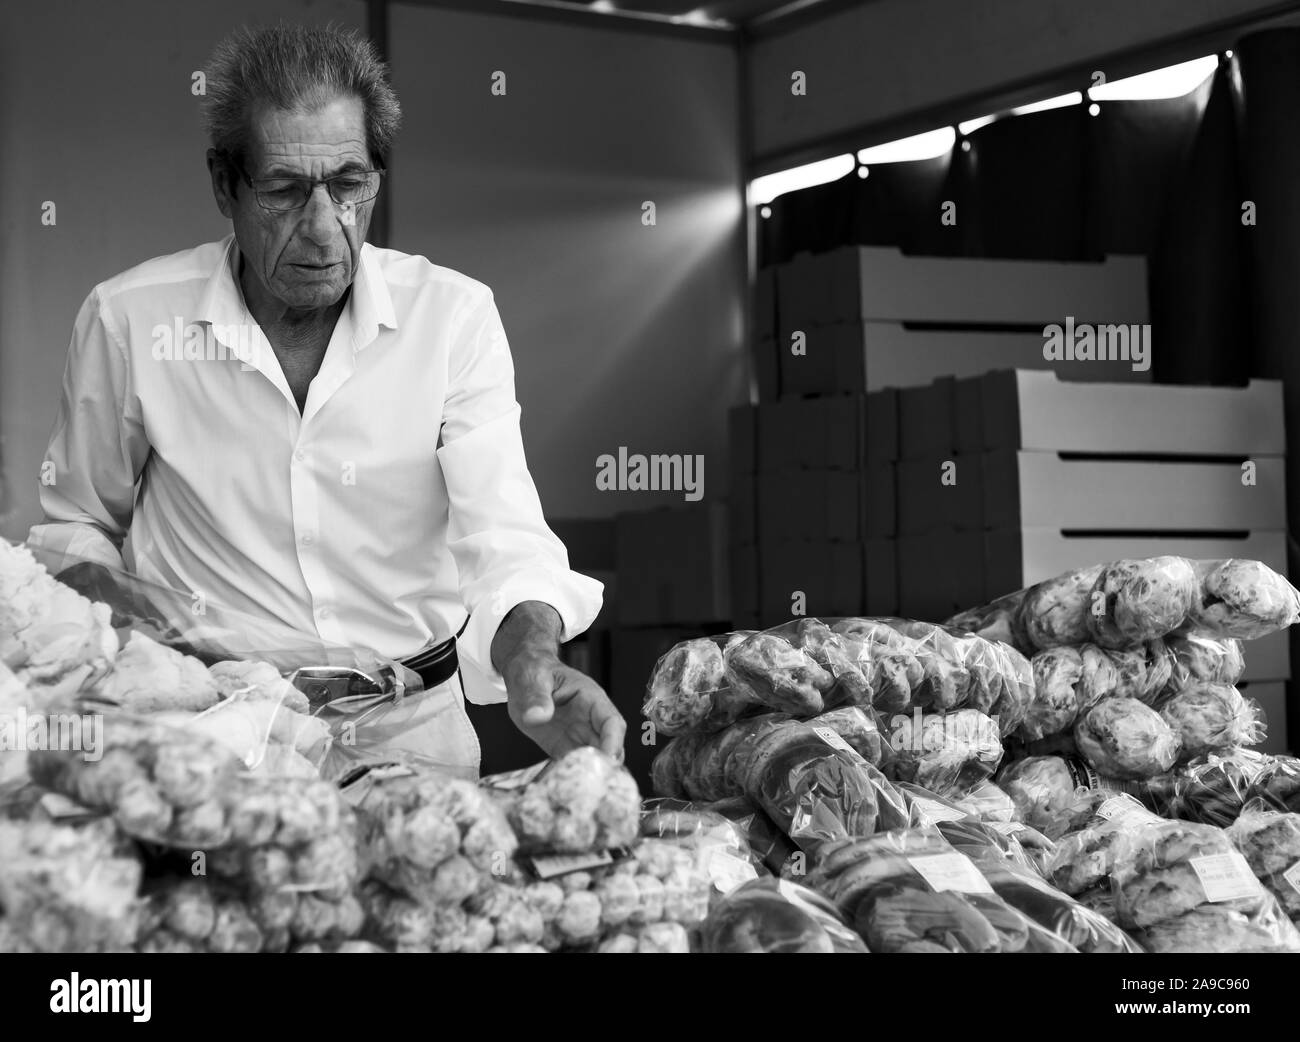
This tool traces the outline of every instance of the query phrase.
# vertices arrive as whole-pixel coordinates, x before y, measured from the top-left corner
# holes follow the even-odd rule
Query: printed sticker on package
[[[1197,875],[1209,901],[1215,903],[1257,896],[1260,892],[1260,884],[1242,855],[1235,851],[1228,853],[1191,858],[1190,863]]]
[[[955,891],[965,893],[992,893],[992,887],[969,859],[961,853],[950,853],[913,857],[908,859],[912,867],[921,875],[934,891]]]

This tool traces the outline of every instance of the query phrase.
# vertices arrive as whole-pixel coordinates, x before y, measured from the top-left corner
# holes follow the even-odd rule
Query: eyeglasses
[[[385,169],[349,171],[323,179],[292,177],[251,178],[241,164],[236,166],[242,177],[253,189],[258,202],[264,209],[274,212],[286,212],[305,208],[317,185],[325,185],[332,200],[340,206],[355,206],[377,198]]]

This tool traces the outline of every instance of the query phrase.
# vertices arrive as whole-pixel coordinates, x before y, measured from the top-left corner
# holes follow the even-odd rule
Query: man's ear
[[[206,154],[207,165],[209,170],[215,199],[222,215],[229,219],[233,219],[235,203],[234,171],[228,162],[214,149],[210,148]]]

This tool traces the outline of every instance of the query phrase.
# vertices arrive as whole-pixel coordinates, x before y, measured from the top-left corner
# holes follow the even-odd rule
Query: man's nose
[[[331,197],[327,185],[318,184],[313,187],[312,193],[304,208],[301,220],[302,231],[311,241],[320,246],[329,245],[337,235],[339,227],[339,217],[338,208]]]

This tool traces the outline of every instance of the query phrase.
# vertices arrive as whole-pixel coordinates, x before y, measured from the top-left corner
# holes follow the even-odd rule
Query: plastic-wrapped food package
[[[823,701],[827,709],[842,706],[871,706],[875,698],[872,682],[863,666],[865,648],[862,643],[846,635],[834,632],[826,622],[813,618],[804,618],[795,623],[793,633],[789,635],[790,642],[804,652],[834,678],[834,685],[824,693]]]
[[[138,855],[110,819],[101,818],[75,827],[42,820],[0,821],[0,902],[6,934],[0,950],[55,953],[114,952],[127,951],[136,939],[141,911],[138,894],[143,868]]]
[[[890,748],[895,752],[890,767],[892,776],[940,794],[961,795],[980,782],[992,776],[1001,760],[1003,750],[997,725],[988,717],[973,708],[946,713],[900,715],[888,723]]]
[[[774,875],[778,875],[796,849],[793,843],[769,817],[766,813],[747,797],[742,796],[725,799],[708,805],[709,809],[727,818],[743,831],[752,856]]]
[[[751,744],[743,780],[745,791],[799,847],[811,852],[826,843],[847,837],[870,835],[879,828],[899,827],[907,823],[907,809],[902,797],[876,768],[869,764],[832,730],[792,721],[769,730]]]
[[[1264,739],[1265,726],[1257,704],[1244,698],[1234,685],[1202,683],[1184,688],[1161,703],[1160,714],[1178,736],[1181,744],[1181,758],[1190,759],[1201,754],[1257,744]]]
[[[1278,900],[1284,912],[1295,922],[1300,921],[1300,814],[1276,811],[1260,801],[1253,801],[1227,831],[1228,837],[1245,858],[1253,873]]]
[[[1069,572],[1037,584],[1027,590],[1022,600],[1020,623],[1032,647],[1041,650],[1068,645],[1077,645],[1090,640],[1089,615],[1092,604],[1091,592],[1102,570],[1101,565]]]
[[[1089,596],[1088,625],[1095,643],[1110,650],[1133,647],[1168,634],[1182,625],[1196,599],[1199,585],[1196,573],[1191,562],[1181,557],[1165,556],[1146,559],[1116,561],[1106,565],[1099,575]]]
[[[649,679],[643,713],[661,735],[672,737],[696,731],[713,732],[729,724],[758,704],[748,690],[734,687],[726,678],[725,650],[753,634],[751,630],[683,641],[674,646],[656,662]]]
[[[1244,673],[1244,659],[1240,642],[1232,638],[1219,638],[1189,634],[1173,634],[1164,640],[1172,658],[1170,675],[1164,689],[1164,695],[1171,695],[1194,684],[1203,683],[1235,685]]]
[[[874,766],[883,768],[893,756],[887,738],[882,732],[875,716],[870,711],[854,706],[850,706],[828,711],[807,721],[811,726],[828,728],[836,733],[857,753]]]
[[[953,628],[970,632],[987,640],[1007,644],[1025,656],[1031,656],[1036,649],[1023,624],[1023,604],[1029,590],[1020,590],[1001,597],[981,607],[964,611],[944,621],[944,625]]]
[[[919,689],[926,674],[916,652],[915,643],[882,621],[868,618],[846,618],[835,622],[831,627],[833,632],[840,635],[857,649],[858,661],[870,690],[872,707],[881,712],[898,712],[911,704],[914,691]]]
[[[459,904],[492,878],[506,873],[518,843],[501,807],[481,789],[471,783],[432,772],[416,772],[406,768],[374,769],[347,787],[345,794],[356,810],[363,861],[371,877],[428,905]]]
[[[684,780],[686,771],[706,736],[697,734],[688,734],[668,741],[656,754],[651,764],[651,785],[655,794],[664,797],[682,798],[686,796]]]
[[[35,781],[92,809],[110,813],[126,834],[165,845],[189,849],[211,849],[231,841],[231,808],[226,797],[242,764],[223,747],[205,737],[148,720],[117,716],[97,717],[102,723],[101,757],[89,761],[81,751],[68,749],[33,751],[28,756],[29,773]]]
[[[781,632],[759,632],[734,646],[725,655],[727,680],[737,689],[748,694],[756,702],[797,717],[813,716],[823,711],[825,695],[836,685],[835,677],[812,659],[808,653],[795,645]],[[793,626],[786,626],[782,632],[793,631]]]
[[[358,938],[366,921],[361,903],[351,891],[336,899],[290,889],[252,893],[230,881],[215,878],[201,879],[180,874],[148,880],[146,904],[136,950],[144,952],[206,952],[229,953],[284,952],[295,944],[340,943]]]
[[[707,953],[865,953],[867,949],[858,935],[844,923],[831,903],[812,890],[786,880],[763,879],[744,884],[716,904],[700,930],[702,950]]]
[[[307,696],[282,676],[270,663],[259,661],[225,660],[210,665],[208,671],[222,698],[231,701],[259,702],[268,701],[293,713],[310,714],[311,706]]]
[[[521,788],[507,790],[502,797],[511,826],[518,835],[520,853],[579,853],[627,846],[634,842],[639,832],[640,794],[630,772],[598,749],[588,746],[575,749],[546,764],[534,778]],[[491,788],[491,778],[483,780]]]
[[[1225,828],[1234,822],[1247,802],[1258,792],[1257,785],[1274,763],[1273,757],[1248,749],[1236,749],[1222,754],[1210,753],[1199,756],[1167,775],[1152,780],[1144,797],[1159,812],[1169,817]]]
[[[1195,562],[1196,593],[1187,618],[1187,628],[1194,633],[1224,638],[1255,639],[1295,624],[1300,618],[1300,593],[1287,580],[1259,561],[1236,559]]]
[[[1108,892],[1117,848],[1122,836],[1160,823],[1164,820],[1150,811],[1130,795],[1095,793],[1089,802],[1091,810],[1077,828],[1059,838],[1055,851],[1048,862],[1045,876],[1050,883],[1065,894],[1081,897],[1102,888]]]
[[[499,883],[468,901],[470,914],[479,914],[498,924],[496,944],[523,939],[549,950],[591,950],[603,941],[655,924],[671,923],[690,930],[702,922],[708,913],[713,886],[710,876],[699,868],[692,853],[670,842],[646,839],[633,849],[632,855],[606,867],[571,872],[513,887],[540,921],[540,933],[536,932],[532,916],[528,917],[529,932],[502,937],[493,891],[501,891],[504,885]],[[659,942],[668,944],[675,931],[662,930]]]
[[[807,884],[831,899],[873,952],[941,953],[1016,952],[1071,952],[1076,949],[1011,907],[996,893],[971,860],[953,848],[934,827],[886,832],[866,839],[847,840],[823,848]]]
[[[982,821],[1009,823],[1016,821],[1020,818],[1020,813],[1014,800],[1001,788],[996,784],[986,780],[973,785],[957,802],[960,807],[979,817]]]
[[[1035,695],[1020,727],[1020,735],[1028,741],[1035,741],[1063,731],[1072,726],[1078,715],[1080,706],[1077,690],[1083,675],[1083,661],[1079,649],[1063,646],[1040,651],[1031,661],[1035,682]]]
[[[641,836],[672,843],[693,855],[697,867],[710,877],[716,894],[724,894],[744,882],[760,876],[762,859],[751,850],[745,827],[706,805],[674,800],[651,800],[644,804],[641,825]]]
[[[1209,825],[1180,822],[1165,822],[1134,831],[1125,831],[1116,848],[1112,877],[1119,925],[1137,930],[1136,939],[1151,952],[1300,952],[1300,934],[1281,909],[1275,897],[1264,888],[1224,831]]]
[[[112,671],[95,685],[94,694],[97,699],[114,704],[126,712],[142,713],[163,710],[200,712],[217,704],[221,698],[216,682],[201,661],[159,644],[142,633],[133,633],[116,657]]]
[[[94,603],[52,577],[27,549],[0,538],[0,659],[31,692],[39,710],[49,701],[68,696],[90,685],[109,670],[118,650],[118,638],[111,626],[111,612],[106,605]]]
[[[1289,756],[1271,757],[1251,784],[1250,795],[1261,799],[1275,809],[1300,813],[1300,759]]]
[[[944,796],[912,783],[901,781],[895,783],[895,787],[903,797],[908,811],[908,826],[914,828],[922,828],[948,821],[976,820],[973,811],[960,804],[956,798]]]
[[[1175,659],[1163,639],[1154,639],[1132,648],[1106,651],[1098,649],[1109,658],[1115,672],[1110,690],[1103,689],[1081,707],[1086,708],[1105,697],[1129,697],[1150,705],[1155,703],[1171,677]]]
[[[935,822],[935,826],[946,841],[978,863],[981,858],[992,858],[996,863],[1008,862],[1033,875],[1040,875],[1039,865],[1047,862],[1055,848],[1051,841],[1022,823],[986,823],[970,818]]]
[[[1078,750],[1094,768],[1107,777],[1128,780],[1141,780],[1169,770],[1178,758],[1180,748],[1179,737],[1158,713],[1141,702],[1130,698],[1111,698],[1102,701],[1081,715],[1075,726],[1074,736]]]
[[[955,849],[969,857],[1001,898],[1037,924],[1083,953],[1134,953],[1142,951],[1135,942],[1104,916],[1080,903],[1044,881],[1038,867],[1021,845],[1020,835],[1033,834],[1033,830],[1001,835],[989,826],[970,822],[949,822],[938,826],[942,835]],[[1050,844],[1043,852],[1049,860],[1056,848]]]
[[[1021,820],[1053,839],[1082,826],[1092,814],[1096,804],[1095,786],[1101,781],[1086,765],[1072,757],[1050,756],[1032,756],[1008,764],[998,777],[998,783],[1015,804]]]

